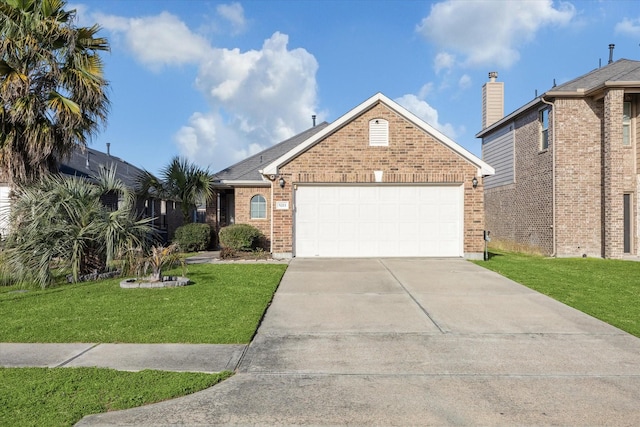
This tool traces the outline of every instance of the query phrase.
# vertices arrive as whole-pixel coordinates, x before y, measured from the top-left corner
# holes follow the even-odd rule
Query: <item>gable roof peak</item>
[[[427,133],[477,167],[480,174],[485,175],[493,175],[495,172],[493,168],[464,148],[426,122],[380,92],[378,92],[342,116],[303,142],[270,163],[259,172],[264,176],[269,175],[277,175],[279,168],[321,141],[327,136],[333,133],[376,104],[380,102],[384,104],[389,108]]]

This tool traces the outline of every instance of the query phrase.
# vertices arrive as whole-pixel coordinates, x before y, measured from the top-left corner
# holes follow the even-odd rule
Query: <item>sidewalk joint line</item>
[[[84,350],[76,355],[54,367],[58,368],[66,365],[72,361],[87,353],[88,352],[93,349],[100,345],[102,343],[97,343]]]
[[[409,291],[405,286],[395,275],[384,262],[382,259],[377,259],[382,265],[413,301],[428,318],[438,329],[442,334],[447,334],[434,319],[426,309],[425,307],[420,304],[417,300]]]

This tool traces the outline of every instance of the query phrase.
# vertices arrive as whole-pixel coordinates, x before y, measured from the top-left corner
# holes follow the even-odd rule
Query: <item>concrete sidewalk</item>
[[[128,410],[85,417],[79,425],[505,425],[640,425],[640,339],[464,260],[440,259],[371,259],[359,260],[293,259],[260,328],[240,364],[237,375],[212,388],[182,398]]]
[[[5,367],[101,367],[127,371],[137,371],[147,369],[174,371],[205,372],[209,373],[230,370],[235,370],[247,346],[243,345],[178,344],[93,344],[89,343],[57,344],[1,343],[0,348],[0,366]]]

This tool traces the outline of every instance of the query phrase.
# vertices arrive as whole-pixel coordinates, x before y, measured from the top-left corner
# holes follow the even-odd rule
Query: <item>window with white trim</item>
[[[631,146],[631,126],[632,106],[631,102],[623,102],[623,118],[622,122],[623,128],[623,145],[627,146]]]
[[[378,118],[370,120],[369,125],[369,146],[389,146],[389,129],[388,120]]]
[[[250,219],[266,219],[266,202],[265,198],[261,195],[257,194],[252,197],[250,203]]]
[[[540,135],[540,150],[544,150],[548,149],[549,145],[548,131],[549,125],[549,108],[544,108],[539,111]]]

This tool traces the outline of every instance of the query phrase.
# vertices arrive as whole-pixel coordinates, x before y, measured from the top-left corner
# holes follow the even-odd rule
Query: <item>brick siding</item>
[[[602,257],[602,124],[603,102],[581,98],[557,99],[554,104],[555,112],[557,146],[556,159],[556,204],[557,256],[585,256]]]
[[[248,224],[253,226],[260,230],[266,238],[262,245],[269,250],[271,229],[271,191],[269,187],[237,187],[235,190],[235,224]],[[250,210],[250,204],[251,198],[258,194],[262,195],[266,201],[266,219],[251,219]]]

